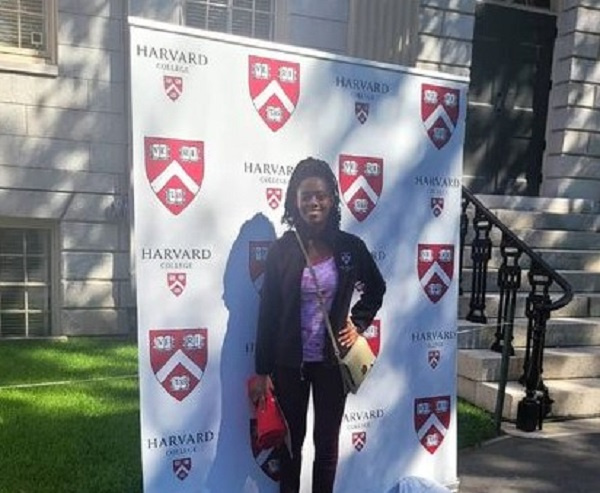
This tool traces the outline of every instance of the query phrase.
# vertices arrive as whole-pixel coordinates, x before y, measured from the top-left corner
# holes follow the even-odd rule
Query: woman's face
[[[333,206],[333,199],[325,181],[321,178],[317,177],[308,177],[301,181],[297,191],[297,206],[300,216],[307,225],[315,230],[320,231],[324,229],[327,223],[329,215]]]

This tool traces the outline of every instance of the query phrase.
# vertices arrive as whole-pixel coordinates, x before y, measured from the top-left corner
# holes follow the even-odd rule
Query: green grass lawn
[[[479,445],[485,441],[495,437],[496,434],[493,416],[485,411],[459,398],[458,403],[458,449]]]
[[[30,341],[0,342],[0,493],[137,493],[142,491],[139,439],[139,404],[137,372],[137,348],[132,341],[96,339],[72,339],[66,342]],[[493,421],[488,414],[460,400],[458,412],[458,447],[475,445],[495,435]]]
[[[139,405],[137,373],[137,347],[131,342],[90,339],[65,342],[44,342],[22,341],[0,343],[0,493],[135,493],[141,491],[141,461],[139,445]],[[21,387],[6,387],[16,385],[30,385]],[[46,386],[50,382],[63,382]]]

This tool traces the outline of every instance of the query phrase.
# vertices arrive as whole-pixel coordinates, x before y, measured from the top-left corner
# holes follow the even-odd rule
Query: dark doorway
[[[545,132],[554,42],[556,37],[556,16],[493,4],[477,3],[466,127],[464,172],[465,184],[475,192],[497,194],[538,195],[541,180],[542,158],[545,145]]]

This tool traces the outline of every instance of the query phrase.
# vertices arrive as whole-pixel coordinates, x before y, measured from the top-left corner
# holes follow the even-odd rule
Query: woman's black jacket
[[[262,375],[271,374],[275,366],[300,367],[302,362],[300,291],[301,287],[301,276],[306,262],[294,233],[289,230],[271,246],[266,261],[264,281],[261,294],[256,342],[255,365],[256,373]],[[367,329],[381,306],[385,288],[385,282],[364,242],[357,236],[338,230],[334,235],[332,247],[338,272],[338,284],[330,312],[330,318],[333,330],[337,334],[344,326],[349,312],[354,290],[359,287],[360,299],[351,307],[351,318],[360,333]],[[331,344],[330,337],[326,335],[327,360],[333,363],[335,359]]]

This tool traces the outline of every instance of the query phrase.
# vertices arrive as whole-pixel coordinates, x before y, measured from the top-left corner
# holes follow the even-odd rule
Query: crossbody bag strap
[[[332,342],[334,352],[337,360],[341,362],[340,352],[333,331],[327,310],[325,306],[316,274],[310,260],[308,253],[298,232],[295,228],[294,230],[297,240],[306,261],[306,263],[316,287],[318,304],[323,314],[325,323],[327,328],[327,331]]]

